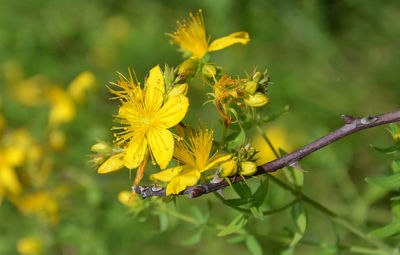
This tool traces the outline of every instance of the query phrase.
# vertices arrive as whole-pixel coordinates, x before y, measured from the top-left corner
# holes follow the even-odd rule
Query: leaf
[[[242,198],[249,199],[252,195],[252,193],[250,189],[247,185],[246,183],[242,182],[238,182],[232,185],[232,186],[237,194]]]
[[[246,136],[244,131],[241,127],[238,135],[232,140],[228,142],[227,147],[228,151],[234,151],[245,142]]]
[[[251,201],[247,198],[239,198],[237,199],[233,199],[223,200],[222,202],[227,205],[230,206],[236,207],[239,206],[249,203]]]
[[[250,210],[254,217],[260,220],[264,220],[264,216],[263,211],[258,208],[253,206],[253,207],[250,208]]]
[[[250,235],[248,235],[245,241],[245,243],[247,247],[251,254],[256,255],[262,255],[262,248],[259,243],[254,236]]]
[[[365,181],[371,184],[379,186],[385,188],[391,189],[395,189],[400,188],[400,173],[398,173],[386,177],[376,178],[371,178],[369,177],[365,178]]]
[[[194,245],[200,242],[201,240],[202,235],[204,230],[204,228],[200,228],[194,235],[186,239],[181,242],[182,245],[189,246]]]
[[[305,212],[302,203],[296,203],[292,208],[291,215],[292,213],[292,218],[294,222],[296,227],[296,231],[290,244],[290,247],[294,247],[302,238],[305,232],[307,224],[307,220]]]
[[[391,147],[385,148],[381,148],[371,145],[370,145],[372,148],[379,152],[387,154],[392,154],[396,152],[400,151],[400,146],[396,145],[395,145]]]
[[[241,229],[246,225],[248,221],[244,214],[242,214],[237,217],[226,227],[217,234],[217,236],[222,237],[236,232]]]
[[[396,219],[391,223],[383,227],[377,229],[369,233],[370,236],[376,238],[383,238],[391,236],[398,234],[400,234],[400,219]]]
[[[395,159],[392,163],[392,167],[393,173],[400,173],[400,162],[396,160]]]
[[[227,242],[232,244],[237,243],[239,243],[245,240],[246,239],[246,235],[238,235],[234,237],[228,239]]]
[[[160,231],[161,232],[165,232],[167,230],[168,226],[168,218],[167,213],[163,212],[162,211],[159,215]]]
[[[299,188],[303,186],[304,180],[304,173],[301,171],[295,168],[296,167],[287,166],[287,167],[289,170],[290,174],[292,178],[293,183]]]
[[[260,120],[261,123],[267,123],[275,120],[285,115],[289,112],[289,105],[286,105],[282,110],[276,113],[275,113],[262,117]]]
[[[392,201],[392,206],[391,204],[393,216],[394,219],[400,219],[400,201],[398,200],[394,200],[396,201]]]
[[[190,206],[190,210],[193,212],[194,216],[194,217],[198,222],[199,223],[203,223],[205,219],[204,218],[203,214],[198,207],[194,206]]]
[[[257,208],[259,208],[263,203],[265,199],[268,192],[269,183],[268,179],[267,179],[260,182],[260,185],[254,194],[254,196],[252,204]]]

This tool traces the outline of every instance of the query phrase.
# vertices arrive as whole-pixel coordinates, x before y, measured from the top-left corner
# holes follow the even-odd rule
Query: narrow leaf
[[[396,145],[391,147],[385,148],[381,148],[371,145],[370,145],[372,148],[379,152],[387,154],[392,154],[397,152],[400,151],[400,147]]]
[[[368,178],[370,177],[365,178],[366,181],[371,184],[379,186],[385,188],[391,189],[395,189],[400,188],[400,173],[398,173],[386,177],[376,178]]]
[[[242,182],[238,182],[232,185],[236,193],[242,198],[248,199],[249,198],[252,196],[252,193],[250,189],[247,185],[246,183]]]
[[[199,231],[198,231],[192,236],[186,239],[181,242],[183,244],[181,245],[189,246],[194,245],[200,242],[203,232],[204,228],[200,228]]]
[[[248,235],[246,239],[245,243],[248,249],[252,255],[262,255],[262,249],[259,243],[254,236],[250,235]]]
[[[253,205],[258,208],[262,205],[265,199],[268,192],[269,183],[268,179],[261,181],[259,186],[255,193],[254,194]]]
[[[369,233],[370,236],[376,238],[383,238],[391,236],[398,234],[400,234],[400,219],[396,219],[391,223],[383,227],[377,229]]]
[[[246,225],[248,220],[247,219],[244,215],[240,215],[234,219],[230,224],[217,234],[217,236],[221,237],[224,236],[234,233],[241,229]]]
[[[230,151],[234,151],[245,142],[246,136],[244,130],[241,128],[239,133],[233,140],[229,141],[227,145],[227,149]]]

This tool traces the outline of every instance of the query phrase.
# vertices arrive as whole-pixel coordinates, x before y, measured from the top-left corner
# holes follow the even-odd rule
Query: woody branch
[[[257,171],[253,176],[264,174],[270,172],[274,172],[287,166],[296,166],[301,159],[314,152],[346,136],[359,131],[381,125],[400,121],[400,110],[375,116],[369,115],[363,118],[355,118],[346,115],[342,115],[342,118],[345,123],[345,125],[322,137],[306,145],[295,151],[258,167]],[[231,184],[224,180],[217,183],[208,183],[189,186],[178,195],[187,194],[189,198],[193,198],[215,191],[223,189]],[[166,192],[165,188],[161,188],[154,186],[135,186],[131,188],[137,193],[142,195],[143,198],[154,196],[166,196]],[[239,176],[229,178],[232,184],[234,183],[243,181],[243,177]],[[251,178],[251,176],[246,178]]]

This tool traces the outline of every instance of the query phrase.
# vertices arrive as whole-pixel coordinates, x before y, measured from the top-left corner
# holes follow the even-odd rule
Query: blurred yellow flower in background
[[[174,153],[174,159],[182,165],[180,166],[168,169],[152,175],[149,177],[153,181],[161,181],[168,184],[166,190],[166,194],[178,194],[188,186],[197,184],[201,176],[201,173],[214,168],[219,164],[230,159],[231,155],[215,153],[211,156],[210,155],[213,142],[212,130],[201,128],[198,132],[190,130],[188,136],[183,140],[177,141]]]
[[[292,147],[291,143],[289,142],[287,133],[284,127],[276,125],[270,125],[263,129],[265,134],[269,138],[275,149],[279,152],[279,148],[280,148],[286,151],[291,151]],[[257,158],[256,164],[261,165],[273,160],[277,158],[276,157],[273,152],[271,148],[270,148],[265,140],[262,135],[257,133],[251,139],[251,144],[258,152],[255,157]]]
[[[94,74],[92,72],[88,71],[83,71],[85,72],[80,73],[68,86],[67,90],[69,94],[73,99],[76,103],[81,103],[85,100],[86,96],[86,92],[94,87],[96,83],[96,79]]]
[[[17,244],[17,250],[19,254],[24,255],[34,255],[41,254],[43,249],[43,244],[41,240],[37,237],[33,236],[29,237],[25,237],[19,240]]]
[[[125,154],[123,159],[125,166],[131,169],[138,167],[145,157],[145,152],[149,146],[151,154],[162,169],[166,168],[172,157],[174,146],[173,134],[168,129],[178,124],[184,118],[189,106],[188,98],[181,94],[166,98],[164,80],[162,72],[158,65],[150,70],[145,89],[141,89],[140,83],[134,82],[131,76],[129,81],[121,75],[118,84],[113,84],[123,89],[122,91],[109,90],[113,93],[116,94],[122,103],[117,116],[117,122],[124,125],[123,127],[113,127],[124,131],[115,134],[117,145],[125,145]]]
[[[181,49],[191,53],[193,58],[201,59],[207,52],[213,51],[217,51],[225,48],[237,43],[243,44],[243,45],[247,44],[250,40],[249,36],[247,32],[236,32],[224,37],[217,39],[210,43],[210,38],[206,34],[202,10],[200,9],[195,16],[191,12],[189,21],[185,19],[181,22],[177,22],[178,26],[176,32],[166,34],[171,37],[170,44],[177,44]]]

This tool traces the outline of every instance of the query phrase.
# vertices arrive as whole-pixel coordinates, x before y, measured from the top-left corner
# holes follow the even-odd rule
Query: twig
[[[312,142],[289,154],[287,154],[277,159],[260,166],[259,166],[257,171],[253,176],[264,174],[268,172],[274,172],[286,166],[292,165],[313,152],[322,148],[346,136],[358,131],[389,123],[400,121],[400,110],[398,111],[375,116],[369,115],[363,118],[354,118],[349,116],[343,115],[342,118],[345,123],[345,125],[338,129]],[[186,194],[191,198],[197,197],[202,195],[222,189],[230,185],[226,180],[224,180],[218,183],[212,183],[200,184],[188,187],[179,194],[180,195]],[[133,189],[136,193],[141,194],[143,198],[154,196],[166,196],[165,188],[160,188],[156,186],[134,186]],[[232,183],[243,181],[242,176],[236,176],[230,179]]]

